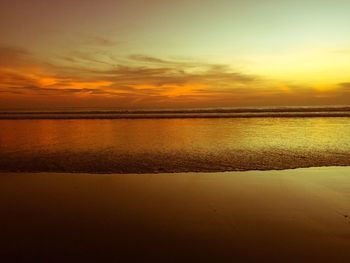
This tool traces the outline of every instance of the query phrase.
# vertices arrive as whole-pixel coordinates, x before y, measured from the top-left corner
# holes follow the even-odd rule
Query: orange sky
[[[220,0],[216,3],[209,1],[179,1],[176,5],[171,1],[91,1],[83,1],[5,0],[0,2],[0,108],[90,107],[145,108],[205,107],[303,105],[347,105],[350,101],[350,37],[347,32],[350,21],[346,11],[350,6],[346,0],[330,4],[312,0],[306,4],[300,1],[232,1]]]

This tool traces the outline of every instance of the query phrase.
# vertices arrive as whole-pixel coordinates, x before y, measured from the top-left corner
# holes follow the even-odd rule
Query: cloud
[[[11,66],[11,67],[23,65],[28,63],[28,59],[31,57],[31,53],[24,49],[17,47],[13,47],[5,45],[0,45],[0,67],[7,67]]]
[[[21,103],[28,97],[28,104],[35,97],[37,102],[49,103],[52,99],[54,105],[72,103],[79,105],[84,102],[89,106],[117,105],[121,107],[200,107],[233,106],[276,105],[297,105],[331,103],[336,104],[344,104],[349,98],[350,83],[341,83],[337,85],[329,92],[322,92],[310,87],[296,86],[291,84],[268,80],[262,76],[248,74],[233,69],[228,65],[204,63],[199,61],[160,58],[139,54],[116,58],[107,55],[103,56],[99,53],[89,53],[85,51],[77,51],[61,55],[58,60],[52,59],[50,63],[40,60],[24,49],[0,45],[0,102],[10,99]]]
[[[175,65],[180,63],[172,61],[162,59],[149,56],[142,55],[138,54],[133,54],[135,55],[131,55],[128,57],[131,61],[132,60],[139,62],[144,62],[152,64],[166,64]]]
[[[343,55],[346,55],[350,54],[350,49],[348,48],[340,48],[338,49],[334,49],[333,48],[332,53]]]
[[[350,82],[346,82],[344,83],[340,83],[339,86],[344,89],[347,90],[349,90],[350,92]]]
[[[85,43],[88,45],[100,47],[115,47],[120,45],[121,43],[122,42],[118,42],[111,39],[98,36],[93,36],[86,38],[86,39]]]
[[[109,80],[125,85],[147,84],[157,87],[162,87],[172,85],[182,85],[200,83],[218,88],[226,86],[231,86],[251,83],[258,81],[258,77],[237,72],[233,72],[230,68],[224,65],[215,65],[200,63],[173,62],[146,56],[142,56],[142,61],[146,61],[150,64],[141,66],[137,65],[119,65],[112,69],[97,71],[93,72]]]

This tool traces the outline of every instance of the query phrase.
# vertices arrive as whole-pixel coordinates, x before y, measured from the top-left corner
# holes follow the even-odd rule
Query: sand
[[[350,262],[350,167],[329,167],[276,171],[265,171],[209,173],[145,174],[121,174],[103,175],[99,174],[11,173],[0,173],[0,262],[213,262]]]

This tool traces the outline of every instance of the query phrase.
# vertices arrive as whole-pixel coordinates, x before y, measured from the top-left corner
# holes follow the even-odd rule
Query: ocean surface
[[[350,166],[350,107],[314,108],[296,108],[208,109],[180,111],[176,110],[161,111],[157,110],[139,111],[104,110],[24,111],[1,111],[0,116],[0,171],[31,172],[77,172],[100,173],[147,173],[170,172],[205,172],[286,169],[302,167],[335,166]]]
[[[183,109],[138,109],[128,110],[109,108],[70,108],[48,109],[28,110],[24,109],[10,110],[0,110],[0,119],[120,119],[173,118],[237,118],[276,117],[350,117],[350,106],[329,106],[327,107],[270,107],[238,108],[205,108]]]

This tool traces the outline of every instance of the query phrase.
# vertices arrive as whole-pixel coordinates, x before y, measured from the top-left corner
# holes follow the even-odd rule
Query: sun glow
[[[132,4],[126,1],[93,1],[88,5],[79,0],[69,4],[65,1],[47,4],[42,0],[26,5],[17,5],[5,0],[0,2],[0,105],[12,105],[16,106],[46,104],[50,101],[54,104],[74,106],[83,102],[85,106],[94,105],[122,105],[126,107],[172,107],[251,106],[348,104],[350,100],[350,37],[348,33],[350,2],[341,0],[330,3],[323,1],[236,1],[220,0],[215,4],[206,0],[199,4],[195,1],[156,1],[146,5],[139,0],[135,0]]]

